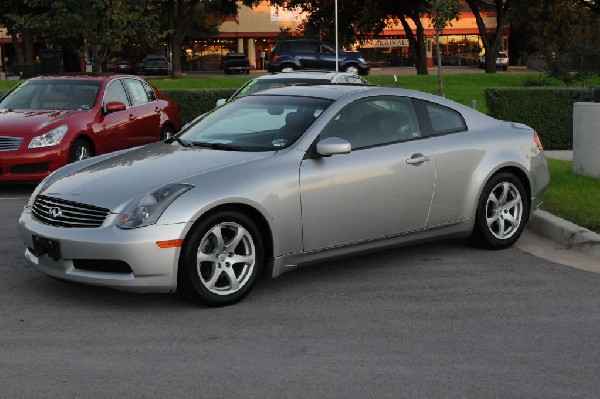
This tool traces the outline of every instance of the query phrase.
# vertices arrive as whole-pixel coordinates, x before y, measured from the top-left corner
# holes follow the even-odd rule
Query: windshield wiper
[[[165,143],[170,144],[176,141],[181,145],[184,147],[189,147],[192,145],[188,142],[184,141],[178,137],[176,136],[174,136],[170,138],[166,140],[165,139]]]
[[[191,145],[199,147],[211,148],[212,149],[228,151],[239,151],[243,149],[239,147],[223,143],[216,143],[204,142],[196,141],[191,143]]]

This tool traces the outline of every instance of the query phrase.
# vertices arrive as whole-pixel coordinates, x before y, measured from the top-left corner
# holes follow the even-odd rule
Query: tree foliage
[[[524,49],[530,53],[539,53],[544,57],[550,74],[568,84],[577,82],[583,83],[587,77],[600,74],[600,15],[592,6],[597,2],[573,0],[529,0],[520,4],[515,15],[516,22],[525,27],[524,31],[528,32],[526,39],[530,44]]]

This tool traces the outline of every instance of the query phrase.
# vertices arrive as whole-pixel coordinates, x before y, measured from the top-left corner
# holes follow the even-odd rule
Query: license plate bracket
[[[60,244],[59,241],[54,240],[34,235],[33,234],[32,238],[34,246],[34,251],[38,257],[46,254],[56,262],[61,258]]]

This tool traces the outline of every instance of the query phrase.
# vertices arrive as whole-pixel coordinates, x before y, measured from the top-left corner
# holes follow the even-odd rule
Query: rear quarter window
[[[457,111],[439,104],[425,101],[418,101],[421,109],[421,115],[424,115],[430,127],[429,135],[445,134],[466,131],[467,127],[463,116]]]

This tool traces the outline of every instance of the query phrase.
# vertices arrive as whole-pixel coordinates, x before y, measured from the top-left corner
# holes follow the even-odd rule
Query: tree
[[[431,10],[429,14],[431,23],[435,31],[435,35],[437,59],[438,82],[439,92],[440,96],[445,97],[445,93],[443,85],[441,62],[441,55],[439,39],[441,31],[448,26],[452,26],[452,20],[459,20],[460,5],[458,0],[431,0]]]
[[[44,9],[44,13],[37,14],[34,19],[31,15],[22,15],[23,20],[28,20],[40,33],[41,38],[56,40],[65,43],[82,56],[87,57],[89,52],[94,66],[94,71],[101,74],[104,64],[112,54],[122,49],[125,44],[132,40],[144,45],[156,43],[164,35],[159,22],[160,14],[154,0],[137,0],[133,2],[125,0],[87,0],[83,2],[76,0],[58,0],[50,2],[43,0],[24,0],[33,9]]]
[[[485,52],[485,73],[496,73],[496,60],[501,47],[501,42],[504,30],[507,20],[508,13],[511,5],[511,0],[465,0],[475,17]],[[489,35],[481,13],[489,10],[495,10],[496,16],[496,25],[493,33]],[[490,3],[494,6],[490,8]]]
[[[21,65],[34,65],[33,39],[35,35],[36,19],[39,15],[43,13],[45,9],[37,9],[31,6],[27,0],[0,0],[0,23],[5,26],[10,37],[17,56],[17,63]]]
[[[528,43],[524,48],[527,52],[540,54],[546,59],[548,71],[551,75],[569,84],[577,81],[583,83],[588,76],[600,74],[600,15],[590,7],[583,4],[578,0],[530,0],[517,5],[513,23],[518,26],[520,32],[525,32],[522,36],[522,41]]]
[[[185,38],[188,35],[195,25],[204,29],[210,28],[211,24],[216,26],[221,22],[223,17],[231,15],[237,15],[238,7],[235,0],[166,0],[166,10],[169,32],[168,39],[170,48],[173,54],[172,61],[172,77],[179,77],[182,75],[181,60],[181,52]],[[246,0],[248,4],[258,3],[258,1]]]

